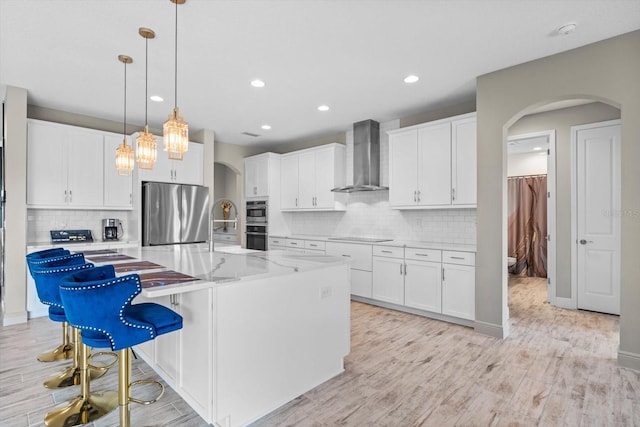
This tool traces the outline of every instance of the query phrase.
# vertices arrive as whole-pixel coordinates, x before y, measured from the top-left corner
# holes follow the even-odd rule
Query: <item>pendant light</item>
[[[156,137],[149,132],[147,111],[148,109],[148,40],[155,38],[155,32],[149,28],[139,27],[139,33],[145,40],[145,127],[143,132],[139,134],[136,140],[136,158],[140,169],[153,169],[157,157]]]
[[[119,175],[126,176],[130,176],[134,166],[134,156],[132,147],[127,144],[126,125],[126,107],[127,103],[126,96],[126,82],[127,84],[126,72],[127,64],[134,62],[131,57],[124,55],[119,55],[117,59],[124,64],[124,109],[123,132],[123,143],[116,148],[116,167]]]
[[[183,153],[187,151],[189,142],[188,131],[188,125],[179,114],[179,110],[177,106],[177,41],[178,25],[177,12],[179,4],[184,4],[186,0],[170,0],[175,6],[175,34],[174,79],[174,108],[168,119],[163,126],[163,139],[164,151],[167,152],[170,159],[182,160]]]

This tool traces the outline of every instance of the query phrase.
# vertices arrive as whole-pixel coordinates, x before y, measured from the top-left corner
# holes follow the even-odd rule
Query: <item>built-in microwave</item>
[[[247,201],[246,208],[246,224],[267,223],[267,200],[262,200],[260,201]]]

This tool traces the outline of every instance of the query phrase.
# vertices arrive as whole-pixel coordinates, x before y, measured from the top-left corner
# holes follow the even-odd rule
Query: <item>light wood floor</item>
[[[545,283],[542,279],[511,278],[509,289],[512,334],[505,341],[475,334],[471,329],[358,303],[352,301],[352,349],[345,361],[345,372],[255,422],[253,426],[435,426],[635,426],[640,426],[640,374],[617,367],[618,317],[596,313],[555,308],[545,303]],[[77,390],[48,391],[41,386],[42,380],[57,369],[55,365],[36,362],[34,355],[58,342],[59,327],[46,319],[37,319],[25,325],[0,328],[0,427],[42,426],[43,415],[57,403],[77,394]],[[206,425],[170,388],[161,401],[148,407],[132,406],[132,423],[136,426],[201,426]],[[116,371],[93,383],[93,389],[116,388]],[[154,373],[141,361],[134,361],[134,379],[154,377]],[[92,424],[96,427],[117,425],[117,413],[112,414]]]

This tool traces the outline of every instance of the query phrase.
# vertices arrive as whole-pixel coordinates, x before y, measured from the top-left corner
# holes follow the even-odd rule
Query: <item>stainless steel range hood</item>
[[[353,185],[335,188],[330,191],[336,192],[344,192],[348,193],[360,191],[367,191],[388,190],[388,187],[384,187],[380,186],[380,178],[379,174],[380,160],[380,148],[379,123],[372,120],[366,120],[360,122],[354,123],[353,168]]]

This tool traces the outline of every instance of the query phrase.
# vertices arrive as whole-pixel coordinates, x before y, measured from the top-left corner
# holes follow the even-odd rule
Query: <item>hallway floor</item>
[[[616,356],[619,336],[617,316],[555,308],[546,303],[545,279],[511,278],[509,288],[512,336],[501,340],[477,334],[468,328],[363,304],[352,301],[352,349],[345,361],[345,372],[299,397],[256,422],[252,426],[414,426],[521,426],[640,425],[640,373],[617,367]],[[42,426],[44,414],[56,403],[77,394],[77,388],[52,392],[41,387],[42,380],[59,369],[61,364],[44,364],[34,360],[37,353],[55,345],[59,339],[59,326],[41,317],[24,325],[0,328],[0,425],[8,427]],[[132,421],[134,426],[205,426],[204,422],[168,387],[160,402],[147,407],[132,405]],[[117,373],[113,370],[92,384],[93,389],[115,388]],[[134,379],[157,377],[142,361],[134,361]],[[117,411],[92,424],[96,427],[117,425]]]

